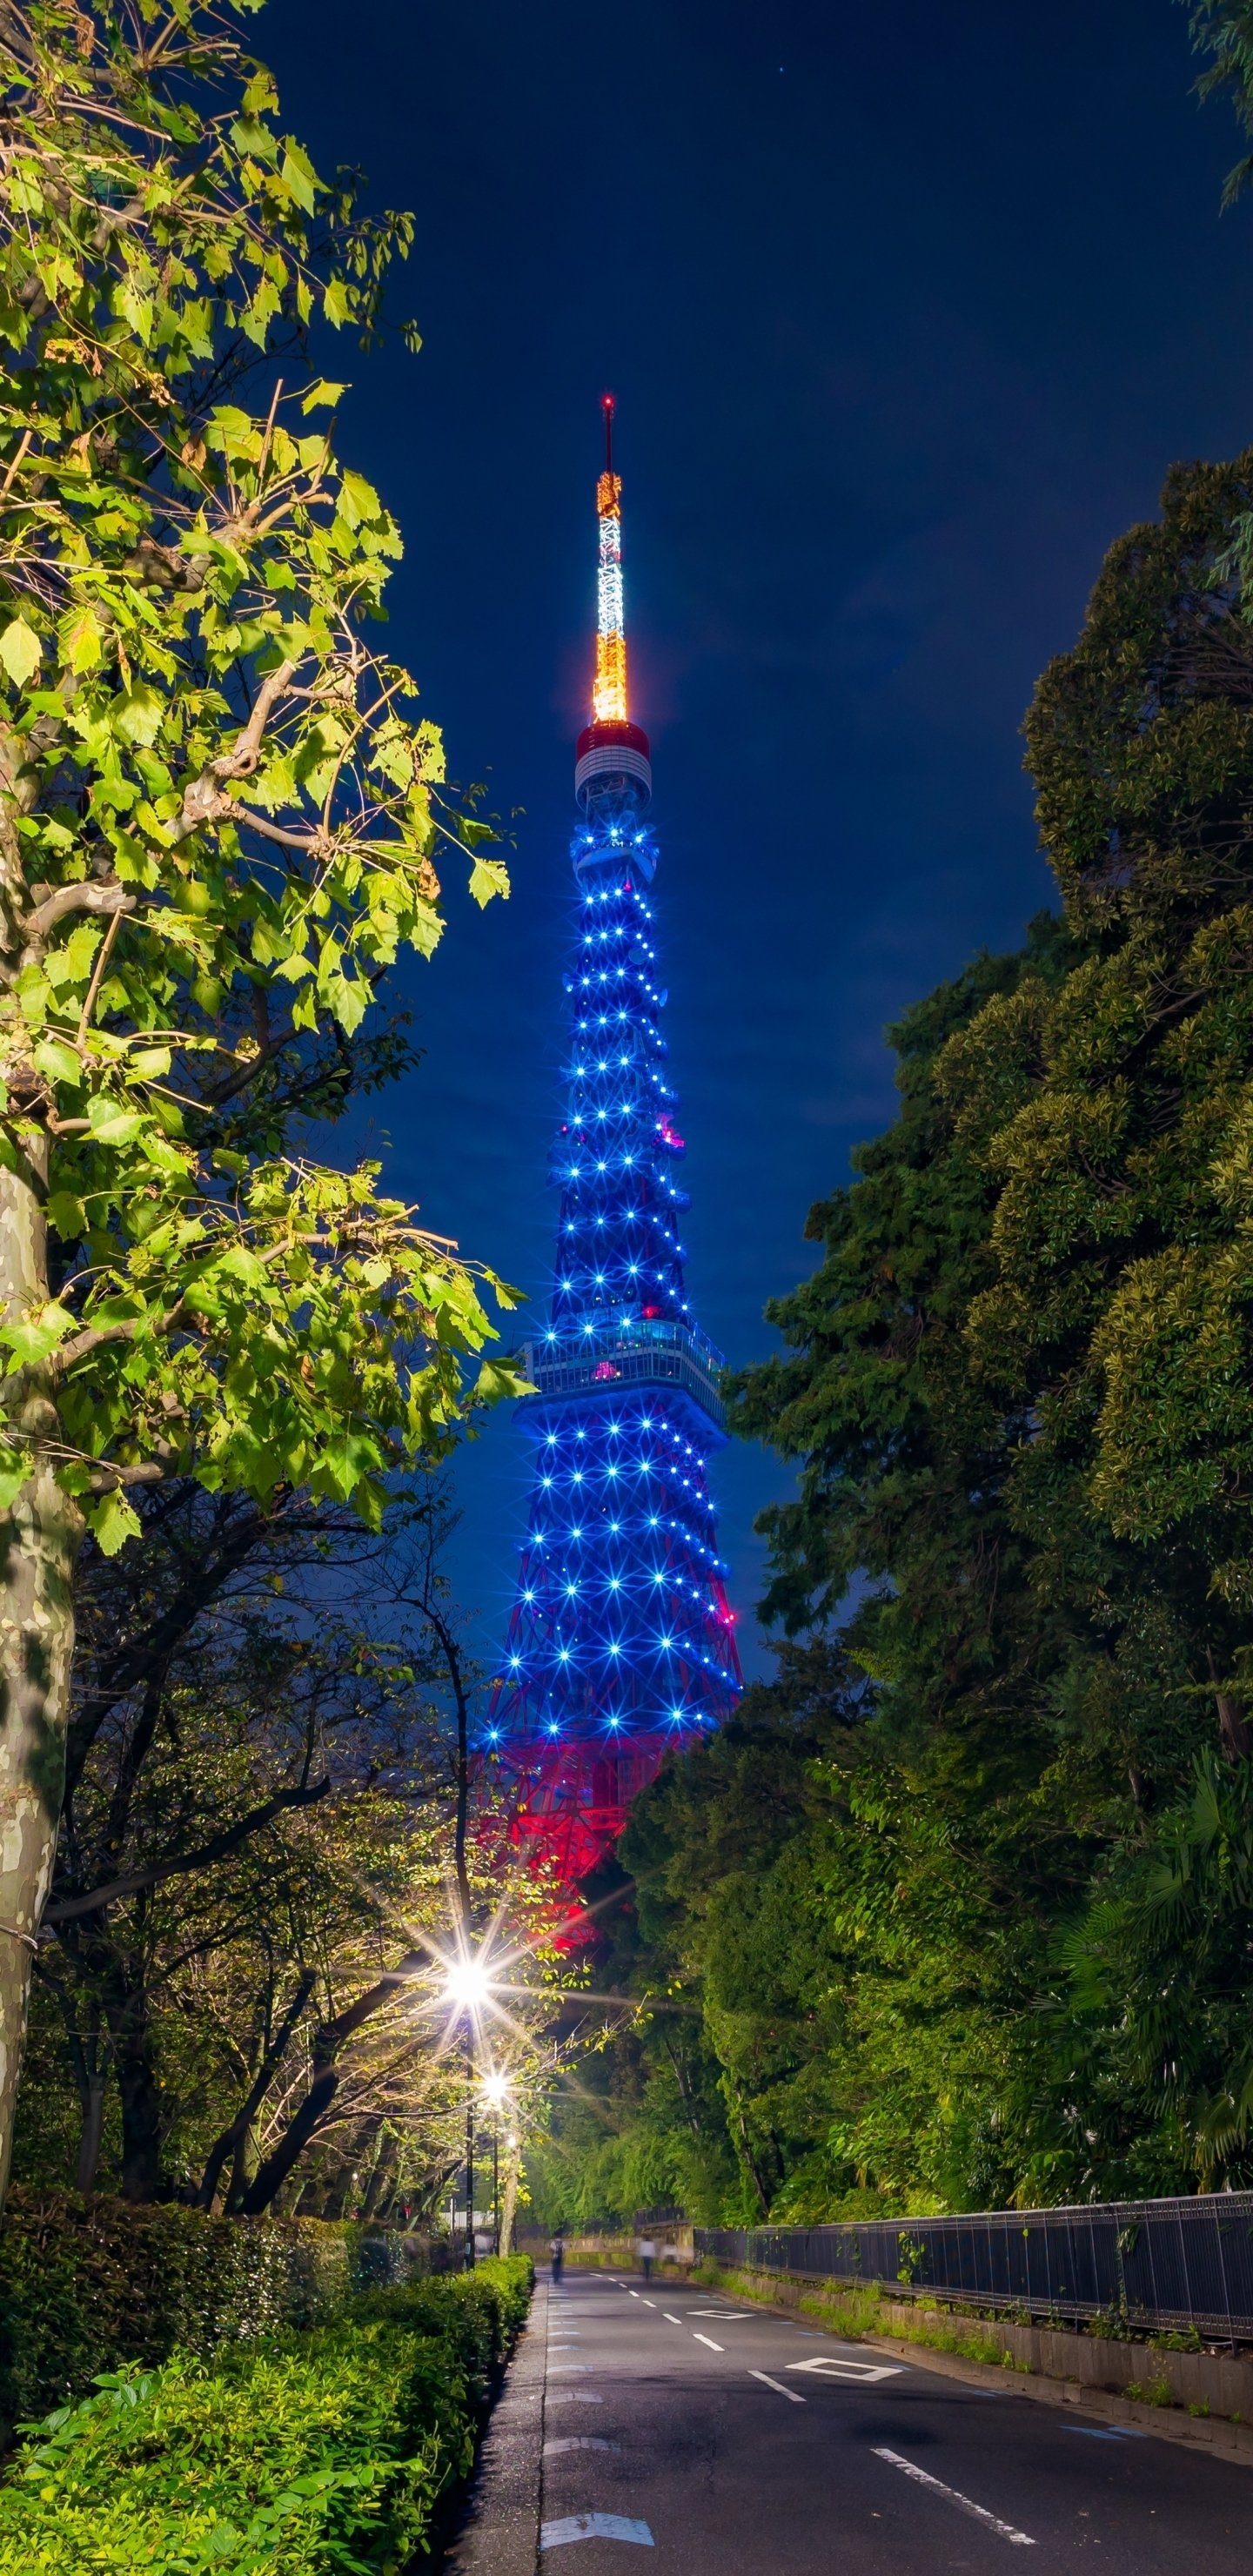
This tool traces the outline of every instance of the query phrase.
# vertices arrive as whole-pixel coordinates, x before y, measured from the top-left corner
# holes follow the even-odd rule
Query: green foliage
[[[1190,11],[1190,30],[1196,52],[1210,56],[1208,67],[1196,82],[1196,93],[1202,101],[1224,95],[1229,99],[1243,134],[1253,134],[1253,11],[1246,0],[1180,0]],[[1231,206],[1253,178],[1253,156],[1244,156],[1227,175],[1222,194],[1223,209]]]
[[[529,2255],[483,2259],[473,2271],[383,2283],[357,2294],[348,2311],[355,2321],[402,2324],[418,2334],[443,2337],[455,2355],[457,2367],[479,2399],[486,2395],[493,2370],[500,2367],[527,2312],[533,2287],[534,2267]]]
[[[532,2273],[526,2258],[484,2264],[476,2277],[368,2295],[343,2322],[223,2350],[210,2365],[181,2352],[152,2373],[100,2373],[96,2393],[33,2428],[0,2495],[0,2569],[4,2576],[76,2576],[89,2567],[114,2575],[140,2566],[158,2576],[183,2576],[220,2567],[254,2576],[342,2576],[396,2569],[427,2544],[437,2498],[470,2468],[477,2419],[491,2370],[503,2358],[529,2301]]]
[[[442,750],[405,670],[366,641],[401,541],[387,508],[332,443],[339,385],[309,380],[301,351],[312,320],[373,332],[388,258],[409,245],[408,218],[370,223],[277,124],[274,84],[200,0],[151,13],[32,0],[0,27],[9,137],[0,204],[0,950],[0,1167],[44,1180],[56,1247],[52,1277],[5,1316],[9,1443],[0,1496],[12,1501],[43,1439],[27,1399],[36,1385],[56,1401],[56,1469],[107,1550],[135,1533],[126,1482],[179,1471],[267,1498],[288,1483],[377,1512],[384,1472],[445,1438],[462,1408],[462,1369],[491,1335],[472,1274],[377,1188],[377,1167],[337,1173],[293,1149],[275,1102],[323,1042],[351,1042],[400,951],[429,954],[440,933],[435,851],[462,848],[479,902],[506,888],[502,867],[479,853],[487,828],[442,793]],[[479,1401],[513,1392],[515,1377],[497,1360],[479,1370]],[[233,399],[259,365],[267,380],[255,412]]]
[[[773,1566],[766,1611],[788,1638],[776,1684],[750,1692],[724,1736],[671,1763],[637,1806],[622,1856],[637,1881],[638,1948],[622,1960],[623,1983],[660,2007],[638,2048],[655,2065],[666,2014],[681,2007],[715,2077],[684,2109],[738,2168],[721,2213],[751,2220],[1138,2195],[1246,2180],[1253,2150],[1253,2078],[1245,2028],[1253,1903],[1248,1816],[1253,1666],[1253,1160],[1253,645],[1229,562],[1253,489],[1253,455],[1174,470],[1156,523],[1135,529],[1109,553],[1077,645],[1044,673],[1026,724],[1042,829],[1065,909],[1033,922],[1017,956],[979,959],[898,1025],[900,1115],[808,1223],[823,1252],[813,1276],[769,1309],[785,1350],[732,1386],[735,1423],[797,1464],[797,1498],[765,1515]],[[656,2084],[638,2114],[664,2130]],[[683,2126],[670,2112],[671,2171]]]
[[[421,2242],[376,2233],[363,2224],[300,2219],[227,2220],[175,2203],[138,2206],[115,2198],[13,2188],[0,2241],[0,2420],[8,2424],[84,2391],[97,2371],[134,2362],[147,2367],[164,2361],[176,2348],[204,2360],[231,2339],[251,2340],[281,2327],[304,2327],[335,2318],[361,2283],[386,2266],[419,2264],[427,2258]]]
[[[169,2571],[219,2566],[303,2576],[395,2563],[421,2540],[441,2478],[468,2466],[466,2427],[451,2455],[424,2420],[433,2380],[440,2390],[441,2414],[456,2417],[458,2391],[440,2368],[443,2356],[409,2335],[378,2327],[269,2343],[209,2366],[177,2357],[157,2373],[135,2377],[107,2374],[95,2395],[47,2423],[21,2456],[16,2483],[0,2491],[0,2569],[61,2571],[146,2566]]]

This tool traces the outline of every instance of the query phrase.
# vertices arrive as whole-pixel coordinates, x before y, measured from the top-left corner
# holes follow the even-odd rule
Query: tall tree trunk
[[[89,2074],[77,2159],[75,2185],[76,2191],[85,2196],[95,2189],[102,2138],[106,2080],[104,2068],[93,2068]]]
[[[35,1937],[51,1883],[63,1790],[66,1730],[74,1635],[72,1575],[82,1524],[76,1505],[60,1491],[50,1467],[41,1461],[0,1526],[0,2208],[9,2178]],[[10,1174],[0,1172],[0,1307],[10,1316],[47,1299],[42,1219],[30,1190]],[[16,1429],[45,1438],[57,1422],[47,1398],[35,1396],[23,1406]]]
[[[509,2152],[502,2206],[499,2250],[502,2256],[512,2254],[516,2217],[519,2177],[519,2151],[514,2147]]]
[[[102,2047],[101,2017],[97,2006],[91,2006],[85,2035],[74,2022],[70,1998],[59,1982],[55,1990],[65,2023],[67,2048],[80,2104],[81,2123],[74,2189],[84,2196],[94,2190],[102,2136],[105,2089],[110,2060],[107,2047]]]
[[[122,2117],[121,2191],[126,2198],[139,2203],[153,2201],[159,2194],[162,2135],[162,2110],[146,1991],[141,1974],[128,1979],[107,1996],[105,2006],[113,2048]]]
[[[256,2116],[276,2075],[298,2022],[304,2011],[316,1981],[313,1970],[303,1970],[278,2030],[257,2067],[250,2089],[230,2125],[220,2135],[210,2151],[197,2197],[199,2207],[212,2209],[228,2153],[235,2156],[235,2173],[239,2173],[239,2155],[246,2138],[253,2133]],[[255,2167],[255,2155],[246,2175],[240,2173],[239,2186],[241,2192]],[[228,2207],[235,2193],[235,2175],[228,2196]]]
[[[399,2153],[399,2140],[394,2130],[388,2128],[381,2135],[373,2167],[362,2203],[360,2215],[366,2220],[382,2217],[393,2196]]]
[[[1222,1687],[1213,1651],[1207,1648],[1207,1665],[1214,1692],[1219,1721],[1221,1746],[1226,1759],[1231,1762],[1248,1757],[1253,1747],[1253,1737],[1239,1700]]]

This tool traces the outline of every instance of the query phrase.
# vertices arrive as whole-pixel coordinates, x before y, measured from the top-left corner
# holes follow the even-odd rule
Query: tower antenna
[[[604,417],[605,435],[605,471],[611,475],[613,471],[612,439],[614,418],[616,407],[615,397],[610,393],[604,393],[601,398],[601,406]]]

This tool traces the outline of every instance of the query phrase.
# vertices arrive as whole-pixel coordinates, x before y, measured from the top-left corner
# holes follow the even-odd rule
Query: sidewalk
[[[506,2374],[501,2395],[492,2413],[470,2484],[463,2520],[444,2562],[449,2576],[534,2576],[538,2561],[544,2403],[546,2375],[549,2281],[537,2275],[531,2310]]]

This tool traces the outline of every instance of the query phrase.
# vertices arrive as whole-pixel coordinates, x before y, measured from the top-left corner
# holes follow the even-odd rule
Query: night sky
[[[270,1],[254,40],[279,77],[284,115],[325,170],[353,161],[371,172],[379,201],[415,208],[418,239],[393,301],[423,329],[423,353],[323,353],[353,384],[340,441],[400,516],[408,550],[392,592],[393,637],[446,736],[451,770],[518,815],[513,900],[479,917],[449,876],[449,932],[435,962],[405,975],[426,1060],[380,1128],[392,1187],[421,1202],[425,1221],[544,1299],[557,1205],[543,1182],[556,1105],[574,735],[585,718],[591,649],[600,391],[617,393],[634,707],[652,738],[667,1028],[687,1143],[689,1292],[701,1321],[737,1364],[772,1348],[761,1307],[810,1267],[803,1216],[894,1108],[884,1024],[981,946],[1011,946],[1052,885],[1037,849],[1018,727],[1039,668],[1073,640],[1105,547],[1154,503],[1173,458],[1228,455],[1253,436],[1253,210],[1218,218],[1218,188],[1239,142],[1225,107],[1197,108],[1185,12],[1163,0],[1057,0],[1042,12],[964,0],[946,9],[644,0],[628,13],[546,1]],[[526,1502],[527,1442],[498,1423],[458,1470],[464,1513],[453,1572],[489,1652],[502,1631]],[[752,1614],[762,1575],[752,1517],[789,1479],[764,1453],[733,1447],[714,1471],[747,1664],[764,1665]]]

